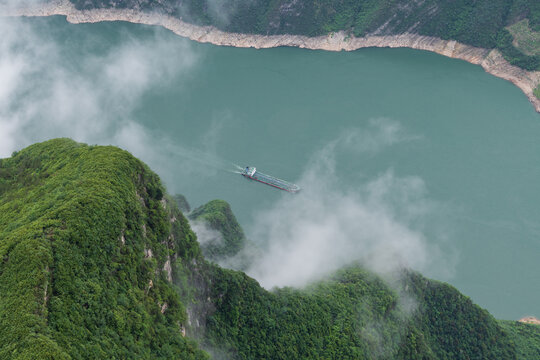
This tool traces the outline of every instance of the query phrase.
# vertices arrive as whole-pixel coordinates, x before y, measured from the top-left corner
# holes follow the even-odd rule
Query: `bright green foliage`
[[[114,147],[88,146],[65,139],[57,139],[31,146],[0,162],[0,359],[208,359],[193,341],[182,335],[182,328],[218,359],[533,359],[540,353],[540,332],[537,327],[510,322],[499,322],[449,285],[426,279],[418,274],[405,271],[391,284],[358,266],[347,267],[329,278],[302,289],[283,288],[267,291],[244,273],[221,268],[203,259],[195,236],[172,198],[167,196],[157,176],[130,154]],[[245,237],[225,201],[213,201],[192,213],[213,223],[224,234]]]
[[[217,261],[225,257],[235,256],[244,246],[246,241],[244,233],[232,211],[230,205],[226,202],[222,200],[213,200],[206,204],[197,208],[189,214],[189,218],[194,221],[200,221],[206,224],[209,228],[218,232],[221,234],[221,238],[201,245],[204,256],[208,259],[213,261]]]
[[[275,359],[321,358],[328,359],[516,359],[514,344],[493,318],[449,285],[429,280],[415,273],[403,273],[402,279],[391,288],[386,282],[357,266],[352,266],[336,273],[331,279],[314,284],[303,290],[284,288],[269,292],[264,290],[253,280],[241,273],[213,267],[211,296],[216,310],[207,320],[205,347],[218,350],[222,358],[242,359],[262,358]]]
[[[253,280],[243,274],[215,268],[213,281],[216,312],[207,321],[210,345],[221,350],[229,358],[248,359],[255,358],[278,359],[316,358],[331,359],[367,359],[384,355],[388,358],[396,357],[401,341],[401,333],[406,327],[406,322],[397,309],[398,296],[379,279],[358,268],[351,268],[340,272],[332,279],[312,286],[304,290],[285,288],[270,292],[265,291]]]
[[[106,0],[71,0],[77,8],[113,7],[126,8],[132,7],[165,12],[189,22],[201,25],[212,25],[222,30],[232,32],[266,34],[297,34],[311,36],[322,35],[338,31],[345,31],[360,37],[370,33],[383,34],[419,33],[418,34],[456,40],[463,43],[484,48],[499,48],[511,63],[529,70],[539,69],[539,56],[528,56],[515,48],[507,38],[505,27],[521,20],[527,18],[533,31],[540,31],[540,2],[536,0],[425,0],[421,1],[407,0],[231,0],[187,0],[179,2],[175,0],[165,0],[157,2],[149,0],[121,0],[113,2]]]
[[[540,83],[534,90],[533,92],[535,96],[539,99],[540,99]]]
[[[198,247],[186,221],[176,208],[166,210],[162,201],[164,191],[157,177],[143,164],[128,153],[117,148],[81,145],[67,139],[58,139],[31,146],[0,162],[0,317],[0,359],[157,358],[205,358],[204,354],[181,335],[179,325],[185,322],[185,310],[162,269],[171,254],[180,254],[188,259],[198,255]],[[170,225],[168,210],[183,220]],[[145,249],[152,250],[152,257],[144,257]],[[166,303],[167,307],[162,313],[160,306]]]
[[[521,360],[540,359],[540,325],[527,324],[515,321],[499,321],[500,324],[510,337],[515,343],[517,348],[517,358]]]

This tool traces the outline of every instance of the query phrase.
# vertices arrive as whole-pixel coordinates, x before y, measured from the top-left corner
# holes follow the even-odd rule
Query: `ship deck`
[[[261,172],[257,171],[252,171],[256,168],[247,167],[241,174],[246,177],[266,184],[290,192],[296,192],[300,190],[300,187],[297,185],[289,182]]]

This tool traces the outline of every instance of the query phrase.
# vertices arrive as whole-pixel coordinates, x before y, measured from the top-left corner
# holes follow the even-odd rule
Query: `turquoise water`
[[[166,164],[152,164],[152,158],[142,156],[163,178],[170,192],[185,194],[193,207],[216,198],[227,200],[249,235],[256,215],[289,194],[247,180],[226,170],[235,170],[231,163],[256,166],[265,172],[302,185],[302,175],[324,147],[350,133],[369,134],[379,124],[392,124],[400,129],[401,138],[388,144],[369,144],[368,138],[360,136],[359,150],[340,147],[334,152],[338,186],[354,191],[355,187],[389,171],[399,178],[414,177],[423,180],[426,199],[437,204],[437,214],[426,218],[425,234],[427,241],[438,242],[452,265],[448,273],[433,271],[433,275],[449,282],[499,318],[515,319],[525,315],[540,315],[540,118],[521,91],[508,82],[486,74],[480,67],[431,53],[406,49],[365,49],[348,53],[335,53],[288,48],[262,50],[229,48],[191,42],[164,31],[131,24],[113,23],[75,26],[66,24],[62,18],[28,20],[35,26],[52,29],[51,39],[60,43],[64,63],[76,68],[81,59],[89,54],[107,53],[127,39],[161,39],[187,47],[185,51],[195,55],[194,64],[181,74],[172,76],[169,81],[147,88],[130,112],[130,119],[164,142],[160,153]]]

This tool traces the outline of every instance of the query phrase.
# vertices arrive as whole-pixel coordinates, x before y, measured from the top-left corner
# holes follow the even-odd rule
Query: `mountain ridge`
[[[117,358],[122,357],[204,359],[211,355],[217,359],[267,358],[272,359],[314,358],[399,359],[459,359],[463,358],[526,359],[540,354],[540,333],[535,325],[498,321],[451,286],[404,269],[393,278],[385,279],[362,268],[361,264],[351,264],[326,279],[302,289],[284,288],[267,291],[243,272],[225,269],[204,259],[195,235],[172,197],[168,195],[156,174],[126,151],[110,146],[90,146],[67,139],[55,139],[30,146],[0,161],[0,337],[0,357],[19,359]]]
[[[173,15],[141,9],[133,9],[122,7],[93,8],[79,11],[69,0],[53,0],[44,4],[30,5],[8,8],[3,11],[7,16],[41,16],[64,15],[70,23],[90,23],[106,21],[123,21],[164,27],[183,37],[200,42],[206,42],[218,45],[241,47],[268,48],[282,46],[291,46],[315,50],[338,51],[351,51],[367,47],[404,47],[435,52],[442,55],[467,61],[483,67],[486,72],[511,82],[522,90],[536,110],[540,114],[540,98],[536,95],[540,86],[540,70],[527,70],[511,64],[497,48],[490,49],[467,45],[451,39],[443,39],[436,37],[405,32],[400,34],[366,34],[362,37],[357,37],[353,34],[344,30],[336,30],[327,35],[311,36],[293,34],[265,35],[227,32],[211,25],[199,25],[187,22]],[[511,36],[505,39],[506,49],[512,41]]]

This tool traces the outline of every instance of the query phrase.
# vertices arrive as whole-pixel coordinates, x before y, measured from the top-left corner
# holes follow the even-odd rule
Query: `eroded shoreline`
[[[78,10],[67,0],[56,0],[44,4],[6,9],[0,9],[0,14],[7,16],[43,16],[62,15],[66,16],[68,22],[75,24],[84,23],[93,23],[107,21],[123,21],[140,24],[161,26],[180,36],[199,42],[224,46],[262,48],[269,48],[281,46],[289,46],[315,50],[338,51],[350,51],[370,47],[388,47],[393,48],[404,47],[434,52],[449,57],[464,60],[473,64],[481,65],[485,71],[493,75],[511,82],[523,91],[536,110],[540,114],[540,99],[536,98],[533,92],[540,82],[540,71],[530,72],[509,64],[502,56],[498,50],[491,50],[465,45],[453,40],[447,40],[414,34],[406,34],[386,36],[368,36],[360,38],[347,36],[343,31],[326,36],[312,37],[296,35],[262,35],[227,33],[210,26],[199,26],[187,23],[179,19],[166,15],[155,13],[150,13],[127,9],[108,9]]]

